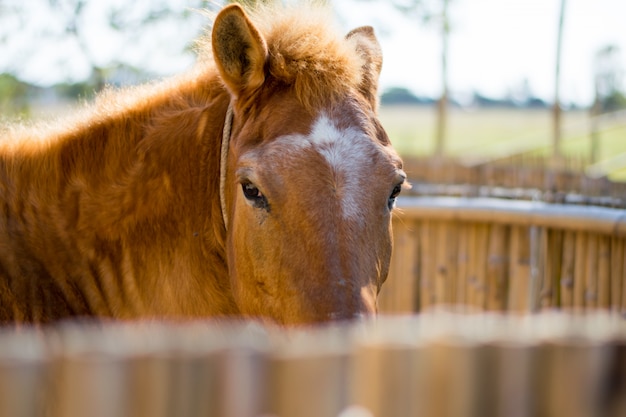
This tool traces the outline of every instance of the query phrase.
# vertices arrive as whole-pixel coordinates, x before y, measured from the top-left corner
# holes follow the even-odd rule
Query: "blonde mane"
[[[353,41],[346,39],[334,23],[335,19],[330,8],[314,2],[314,4],[285,6],[278,4],[257,6],[246,11],[266,39],[269,51],[267,67],[270,76],[279,83],[291,88],[302,105],[311,110],[343,95],[347,91],[356,89],[362,81],[363,58],[357,53]],[[196,104],[200,104],[201,99],[216,92],[202,91],[207,87],[215,88],[218,75],[212,53],[210,30],[196,41],[198,63],[188,72],[163,80],[156,80],[147,84],[118,89],[109,87],[99,94],[93,102],[80,105],[69,114],[56,120],[30,125],[14,124],[0,128],[1,141],[0,150],[6,152],[16,147],[22,152],[34,146],[38,148],[54,142],[56,137],[71,135],[98,122],[109,120],[125,113],[146,110],[156,104],[175,101],[184,94],[197,96]]]
[[[320,106],[323,102],[337,98],[345,92],[358,87],[362,80],[363,59],[357,52],[355,46],[335,24],[335,18],[329,6],[323,6],[320,2],[285,6],[274,3],[270,5],[259,5],[247,11],[250,18],[266,40],[269,52],[267,70],[273,79],[291,88],[302,105],[310,109]],[[197,41],[199,54],[202,61],[212,61],[211,40],[209,33]]]

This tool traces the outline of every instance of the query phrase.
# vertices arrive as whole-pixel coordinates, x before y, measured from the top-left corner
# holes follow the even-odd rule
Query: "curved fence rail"
[[[100,325],[70,324],[43,329],[1,330],[0,335],[0,417],[46,416],[51,417],[262,417],[480,417],[503,416],[534,417],[617,417],[626,415],[626,322],[613,315],[552,315],[516,316],[437,313],[410,317],[384,317],[364,323],[295,330],[266,328],[256,325],[201,323],[141,323]]]
[[[587,162],[574,159],[563,160],[561,167],[553,167],[549,158],[543,157],[521,156],[516,158],[490,161],[464,161],[455,159],[417,158],[405,158],[405,169],[414,185],[414,193],[420,195],[446,195],[472,197],[484,196],[542,200],[548,202],[626,208],[626,183],[610,181],[607,177],[586,175]]]
[[[556,308],[571,310],[607,309],[617,313],[626,313],[626,210],[607,208],[481,198],[423,197],[408,197],[399,200],[400,213],[394,218],[394,250],[389,278],[383,287],[379,300],[380,310],[389,313],[407,313],[421,311],[437,305],[458,305],[467,309],[509,311],[533,311]]]
[[[400,213],[394,219],[395,246],[389,278],[380,295],[380,311],[389,314],[370,321],[302,329],[284,329],[256,323],[221,322],[68,323],[42,328],[0,328],[0,417],[126,417],[556,417],[621,417],[626,415],[626,227],[626,210],[489,199],[455,198],[401,198]],[[396,315],[421,311],[420,315]]]

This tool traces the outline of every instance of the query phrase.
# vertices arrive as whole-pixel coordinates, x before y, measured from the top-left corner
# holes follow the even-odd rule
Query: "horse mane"
[[[272,80],[289,87],[303,106],[309,110],[340,97],[347,91],[358,87],[362,80],[362,72],[363,60],[352,41],[345,38],[336,24],[331,8],[319,2],[291,5],[283,5],[276,1],[268,3],[246,8],[248,16],[266,40],[269,52],[266,70]],[[198,40],[197,48],[200,59],[204,61],[212,61],[212,53],[210,32]]]
[[[267,71],[272,80],[291,89],[301,104],[310,110],[342,96],[348,91],[358,88],[362,80],[363,59],[356,51],[355,45],[341,33],[335,24],[331,9],[315,2],[288,6],[271,1],[272,5],[261,5],[247,8],[248,15],[267,41],[269,52]],[[156,106],[170,104],[179,99],[181,109],[189,99],[202,107],[202,100],[224,92],[215,67],[209,30],[195,42],[198,61],[195,68],[178,76],[137,86],[121,88],[108,88],[98,94],[93,102],[78,106],[69,115],[50,121],[33,124],[14,124],[0,128],[0,151],[6,155],[18,150],[21,155],[48,149],[60,138],[78,135],[80,131],[88,130],[96,123],[100,124],[130,114],[148,116]]]

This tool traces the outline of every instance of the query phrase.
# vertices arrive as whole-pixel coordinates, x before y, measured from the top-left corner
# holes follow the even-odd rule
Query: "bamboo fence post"
[[[446,237],[447,241],[445,257],[445,261],[447,276],[448,289],[447,294],[446,303],[451,306],[455,304],[457,297],[456,293],[457,291],[457,275],[458,265],[457,261],[459,240],[458,242],[458,230],[459,226],[458,222],[448,222],[446,229]]]
[[[621,288],[621,314],[626,316],[626,242],[623,241],[622,249],[621,253],[622,259],[622,267]]]
[[[508,262],[508,227],[503,225],[493,224],[490,229],[488,250],[487,255],[487,269],[486,273],[487,291],[487,310],[498,311],[504,311],[506,307],[507,276]]]
[[[586,279],[585,275],[586,273],[587,255],[588,241],[588,233],[584,232],[576,232],[576,239],[574,279],[574,303],[573,307],[577,310],[584,309],[585,303]]]
[[[207,352],[203,353],[195,352],[191,349],[186,349],[182,352],[171,353],[166,357],[160,359],[169,365],[168,375],[160,375],[168,384],[169,388],[167,412],[167,416],[193,417],[201,415],[206,417],[218,415],[215,407],[219,400],[215,394],[218,382],[218,356],[216,352]],[[155,401],[155,396],[146,396],[148,400]],[[144,417],[151,417],[156,415],[146,413]],[[145,389],[145,384],[144,386],[138,389]],[[133,417],[139,415],[133,413]]]
[[[267,383],[268,365],[268,355],[266,351],[253,345],[241,346],[236,345],[218,353],[216,359],[218,364],[217,375],[219,383],[215,392],[217,416],[242,417],[257,416],[267,411],[267,399],[270,388]]]
[[[626,280],[623,260],[624,252],[624,238],[613,237],[611,243],[611,280],[610,297],[611,311],[615,313],[621,313],[623,304],[622,301],[622,291],[624,286],[626,286]]]
[[[59,417],[89,417],[131,416],[132,388],[130,382],[130,357],[126,356],[121,352],[108,352],[98,349],[90,350],[81,352],[75,351],[68,352],[59,360],[55,374],[55,379],[59,385],[58,411],[55,415]],[[70,341],[71,346],[76,342]]]
[[[8,329],[0,330],[0,416],[7,417],[23,417],[40,416],[45,414],[45,407],[46,395],[45,388],[46,371],[49,364],[42,341],[35,333],[28,332],[22,333],[15,333]]]
[[[529,227],[529,272],[528,295],[528,309],[531,313],[537,311],[540,307],[540,296],[544,267],[544,255],[542,251],[544,235],[546,234],[544,228],[533,225]]]
[[[560,295],[561,307],[568,310],[574,308],[574,273],[575,269],[576,235],[573,231],[565,231],[563,239],[563,262],[561,270],[560,289]]]
[[[558,307],[561,305],[560,282],[563,260],[563,241],[564,231],[549,229],[545,235],[545,244],[544,248],[545,258],[545,266],[543,280],[543,287],[541,293],[541,308],[546,309],[554,307]]]
[[[483,387],[484,405],[484,411],[481,417],[531,417],[537,415],[537,400],[532,392],[537,389],[536,381],[537,371],[536,363],[537,349],[532,340],[511,340],[495,334],[495,340],[486,342],[486,350],[485,354],[487,366],[483,364],[481,368],[489,370],[481,374],[480,382]]]
[[[419,230],[416,222],[409,218],[404,217],[394,221],[394,244],[388,279],[382,287],[378,300],[380,311],[386,313],[412,313],[418,309],[420,276],[419,265]]]
[[[547,392],[546,417],[589,417],[600,416],[599,405],[603,402],[601,397],[605,388],[602,382],[607,380],[611,355],[611,348],[607,343],[587,338],[566,337],[550,341],[548,345],[548,358],[546,373],[547,385]]]
[[[358,347],[354,355],[353,388],[351,403],[365,408],[375,417],[381,416],[392,417],[419,417],[423,399],[422,394],[424,387],[417,385],[419,378],[424,374],[423,365],[424,358],[419,354],[420,349],[409,344],[399,343],[388,343],[381,341],[366,343]]]
[[[469,223],[468,240],[469,245],[468,249],[469,261],[468,259],[467,280],[465,285],[466,301],[467,306],[471,306],[473,309],[476,304],[476,292],[477,270],[477,264],[479,263],[478,254],[478,236],[477,225],[474,223]]]
[[[435,294],[435,298],[438,304],[451,304],[453,300],[453,291],[454,273],[455,267],[454,263],[450,262],[449,255],[451,252],[451,247],[454,247],[456,242],[450,235],[449,231],[451,228],[450,222],[444,221],[435,222],[437,247],[434,260],[435,264],[435,278],[434,282]]]
[[[527,227],[521,226],[514,226],[511,230],[510,260],[511,258],[509,284],[509,300],[508,305],[510,311],[522,312],[528,309],[530,297],[529,291],[530,269],[530,246],[529,231]]]
[[[435,294],[434,282],[436,274],[435,265],[433,261],[437,244],[432,221],[421,221],[420,234],[420,250],[422,259],[424,259],[420,266],[421,271],[420,294],[420,311],[426,311],[436,303]]]
[[[289,349],[284,352],[273,353],[269,361],[269,379],[271,387],[269,411],[271,415],[282,416],[317,417],[336,417],[347,406],[349,385],[347,373],[348,365],[348,353],[342,349],[332,351],[324,345],[330,342],[328,333],[317,340],[309,340],[306,351],[301,353]],[[254,416],[259,414],[247,414]]]
[[[432,222],[432,230],[431,235],[434,235],[436,244],[432,260],[434,264],[433,286],[432,284],[434,303],[437,305],[441,305],[445,304],[447,287],[447,267],[445,259],[447,241],[445,233],[445,222],[441,221]]]
[[[598,244],[598,235],[591,232],[588,236],[586,260],[585,281],[585,309],[589,309],[591,310],[596,308],[598,300]]]
[[[456,305],[461,309],[465,309],[465,307],[468,303],[467,294],[467,282],[469,270],[470,256],[470,227],[465,223],[459,223],[457,232],[458,236],[457,274],[456,285]]]
[[[605,310],[609,310],[611,306],[610,292],[611,288],[610,263],[611,259],[611,241],[609,236],[604,235],[599,236],[598,253],[598,265],[597,269],[598,273],[597,290],[598,294],[597,307]]]
[[[135,392],[131,415],[138,417],[170,417],[171,397],[170,390],[172,387],[170,380],[170,373],[174,368],[175,364],[171,355],[161,354],[146,355],[138,358],[132,369],[133,379],[132,377],[133,392]]]
[[[474,341],[452,338],[433,340],[428,346],[426,356],[431,362],[429,376],[431,380],[429,392],[425,393],[426,398],[425,405],[422,415],[426,417],[455,417],[459,416],[476,417],[482,417],[481,408],[481,385],[476,383],[482,370],[480,358],[483,347]]]
[[[471,298],[471,305],[479,309],[480,311],[485,310],[487,302],[487,288],[486,265],[488,249],[489,229],[489,225],[485,223],[474,224],[474,255],[470,264],[472,267],[472,273],[468,287],[473,295]]]

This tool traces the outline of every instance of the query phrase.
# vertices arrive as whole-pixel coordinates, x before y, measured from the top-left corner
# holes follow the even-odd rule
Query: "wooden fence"
[[[626,315],[626,210],[608,208],[480,198],[422,197],[408,197],[399,199],[400,213],[394,219],[394,251],[389,278],[383,287],[379,300],[380,311],[391,313],[411,313],[442,305],[456,305],[465,310],[484,310],[530,312],[548,309],[583,310],[602,309]]]
[[[308,329],[288,330],[249,324],[197,322],[191,323],[68,324],[42,329],[5,329],[0,332],[0,416],[7,417],[328,417],[620,417],[626,415],[626,322],[613,315],[590,314],[583,316],[561,315],[462,315],[439,313],[408,317],[382,317],[368,322]]]
[[[591,177],[586,174],[587,161],[573,158],[564,159],[559,167],[551,166],[551,161],[545,157],[529,155],[517,155],[517,156],[494,160],[474,160],[423,158],[405,158],[405,170],[414,186],[413,193],[419,195],[440,195],[475,197],[480,196],[499,197],[511,199],[540,200],[545,202],[590,205],[626,208],[626,183],[613,182],[605,177]]]
[[[304,329],[284,329],[258,323],[198,322],[190,323],[66,323],[44,328],[0,328],[0,417],[489,417],[623,417],[626,410],[626,210],[480,198],[408,197],[398,200],[402,213],[393,218],[395,246],[390,274],[378,300],[382,316],[359,323],[336,324]]]

